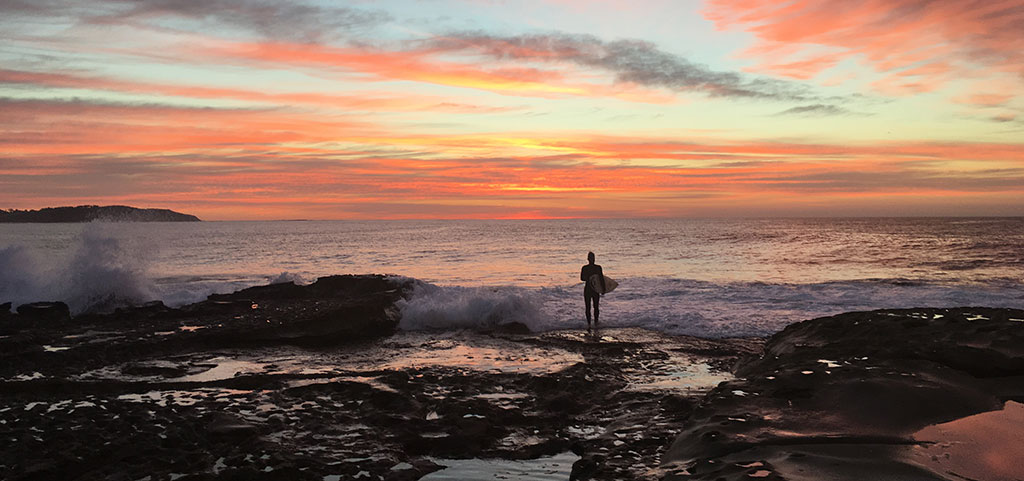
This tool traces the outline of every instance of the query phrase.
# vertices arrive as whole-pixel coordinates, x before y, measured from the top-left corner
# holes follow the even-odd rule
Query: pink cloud
[[[998,93],[975,93],[956,97],[953,100],[959,103],[983,107],[999,107],[1008,103],[1014,96],[1010,94]]]
[[[369,111],[426,111],[442,113],[476,113],[509,111],[513,108],[470,104],[449,98],[424,95],[413,96],[371,92],[349,95],[343,95],[309,92],[272,92],[233,88],[223,88],[152,83],[68,73],[50,72],[39,72],[5,69],[0,69],[0,84],[17,84],[56,88],[72,88],[132,93],[143,93],[201,99],[222,99],[239,100],[280,105],[298,105],[325,106],[350,110]]]
[[[951,1],[899,0],[797,0],[786,2],[771,0],[709,0],[704,14],[720,29],[743,29],[753,34],[758,42],[747,51],[747,55],[771,60],[754,68],[764,72],[798,78],[811,78],[845,58],[854,58],[887,76],[874,85],[882,92],[893,95],[934,91],[954,77],[1004,74],[1024,75],[1024,36],[1020,33],[1024,20],[1024,5],[1018,0],[973,0]],[[810,59],[791,59],[809,53],[816,54]],[[823,57],[818,55],[825,48],[829,53]]]
[[[515,95],[551,98],[576,96],[591,97],[612,97],[634,102],[667,103],[674,101],[674,97],[630,82],[614,84],[602,79],[598,81],[583,81],[569,77],[566,70],[557,67],[545,68],[518,66],[485,65],[468,59],[459,61],[441,58],[446,50],[433,48],[399,51],[280,42],[226,43],[204,49],[204,55],[226,61],[260,64],[264,66],[282,65],[314,67],[364,75],[364,80],[404,80],[484,90]]]
[[[965,197],[983,203],[1021,194],[1024,183],[1024,150],[1018,144],[917,142],[859,145],[734,141],[687,141],[580,133],[427,135],[334,119],[269,110],[227,109],[194,109],[148,105],[99,104],[84,102],[5,101],[0,133],[6,155],[0,162],[7,207],[38,207],[44,203],[118,203],[181,206],[206,218],[243,218],[294,216],[336,218],[468,217],[634,215],[661,215],[672,212],[681,199],[699,199],[712,212],[737,202],[794,206],[809,201],[846,207],[850,199],[936,198]],[[624,202],[630,199],[646,199],[638,205]],[[343,149],[338,143],[363,147]]]

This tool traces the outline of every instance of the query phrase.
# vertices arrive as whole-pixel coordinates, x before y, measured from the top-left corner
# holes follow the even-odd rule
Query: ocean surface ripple
[[[530,221],[358,221],[36,224],[0,224],[0,302],[66,301],[76,313],[159,299],[173,306],[198,301],[209,295],[272,282],[311,282],[320,276],[343,273],[383,273],[413,277],[422,282],[403,307],[402,329],[472,329],[516,320],[540,331],[582,326],[582,284],[576,279],[588,251],[594,251],[606,274],[620,281],[620,287],[602,300],[602,323],[612,327],[639,326],[672,333],[720,337],[772,334],[792,322],[843,312],[878,308],[980,306],[1024,308],[1024,218],[869,218],[861,219],[540,220]]]

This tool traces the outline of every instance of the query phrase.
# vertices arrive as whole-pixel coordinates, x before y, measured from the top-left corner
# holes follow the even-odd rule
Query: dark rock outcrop
[[[229,345],[267,344],[326,345],[363,340],[386,336],[396,331],[400,315],[395,303],[411,290],[413,280],[398,281],[384,276],[370,276],[341,275],[320,278],[311,285],[300,286],[290,282],[249,288],[231,294],[210,296],[209,300],[187,307],[184,311],[191,314],[218,315],[231,314],[234,320],[229,324],[219,325],[217,329],[199,333],[200,337]]]
[[[89,222],[97,220],[131,222],[197,222],[201,220],[195,216],[181,213],[166,209],[145,209],[119,205],[111,206],[83,205],[72,207],[50,207],[37,210],[0,210],[0,223],[60,223]]]
[[[65,321],[70,319],[70,314],[69,307],[64,302],[36,302],[19,305],[16,311],[22,320],[32,322],[56,322]]]
[[[120,308],[111,313],[88,313],[69,318],[67,305],[57,302],[32,303],[19,306],[17,314],[10,314],[0,325],[0,376],[17,374],[13,361],[59,372],[69,367],[99,366],[128,361],[144,355],[171,354],[202,349],[260,347],[279,345],[324,346],[366,341],[387,336],[396,331],[400,315],[396,303],[411,291],[414,281],[377,275],[341,275],[321,278],[311,285],[301,286],[290,283],[250,288],[232,294],[211,296],[208,300],[179,308],[171,308],[158,301],[137,306]],[[44,344],[60,350],[60,357],[41,349]],[[110,343],[117,343],[118,349],[109,349]]]
[[[762,356],[741,362],[736,371],[743,378],[721,384],[704,399],[666,455],[666,479],[895,479],[946,479],[935,466],[910,459],[911,448],[930,443],[916,439],[914,434],[926,427],[1001,408],[1007,400],[1024,398],[1024,311],[1006,309],[962,308],[889,310],[845,314],[793,324],[770,339]]]

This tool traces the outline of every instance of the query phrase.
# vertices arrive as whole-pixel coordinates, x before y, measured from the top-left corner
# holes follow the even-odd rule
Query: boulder
[[[23,304],[17,307],[17,313],[23,320],[47,322],[62,321],[70,320],[70,314],[69,307],[64,302],[33,302],[35,303]]]

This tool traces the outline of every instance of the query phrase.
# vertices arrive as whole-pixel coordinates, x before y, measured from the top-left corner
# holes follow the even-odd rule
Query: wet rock
[[[301,286],[290,283],[253,287],[231,294],[209,296],[209,300],[186,308],[188,312],[204,315],[233,314],[233,320],[216,331],[198,334],[207,341],[231,345],[251,344],[289,344],[309,346],[323,346],[354,342],[391,335],[397,329],[399,314],[396,304],[411,288],[411,281],[394,279],[377,275],[359,276],[334,276],[321,278],[311,285]]]
[[[580,481],[592,479],[600,470],[600,462],[602,457],[598,456],[584,456],[572,465],[569,481]]]
[[[580,413],[585,407],[584,403],[571,392],[564,392],[556,394],[543,402],[546,409],[560,413]]]
[[[219,413],[214,416],[207,427],[207,432],[213,435],[235,437],[247,437],[257,434],[259,430],[257,426],[231,414],[223,413]]]
[[[486,436],[491,427],[491,423],[487,419],[473,418],[464,418],[457,421],[456,425],[457,425],[459,431],[459,435],[464,436],[471,439],[482,438]]]
[[[526,324],[519,322],[510,322],[508,323],[501,324],[494,328],[494,332],[504,334],[515,334],[524,335],[529,334],[532,332]]]
[[[0,334],[0,419],[6,437],[19,440],[0,452],[0,477],[7,479],[102,479],[115,475],[123,478],[268,479],[417,479],[440,467],[416,456],[440,458],[532,459],[565,452],[574,440],[589,443],[588,459],[605,459],[594,478],[605,480],[645,479],[688,409],[686,402],[664,401],[663,393],[628,391],[625,376],[636,368],[636,360],[666,359],[665,349],[710,347],[730,365],[738,353],[729,342],[684,340],[638,331],[608,331],[618,339],[611,344],[588,339],[573,332],[526,335],[405,333],[393,339],[365,342],[392,330],[397,314],[393,308],[411,283],[378,276],[341,276],[322,279],[312,286],[280,286],[216,298],[176,310],[155,304],[75,317],[74,323],[4,322]],[[492,347],[503,354],[456,365],[392,362],[410,354],[443,360],[451,347]],[[587,359],[567,368],[546,370],[513,361],[524,350]],[[336,344],[327,349],[298,348],[312,337],[322,337]],[[499,360],[500,370],[476,362]],[[209,378],[173,379],[208,372]]]
[[[665,457],[666,465],[686,467],[679,475],[669,473],[665,479],[749,479],[749,459],[766,460],[754,473],[768,479],[800,477],[812,472],[817,479],[946,479],[939,464],[923,467],[904,457],[908,447],[917,444],[913,434],[928,426],[1002,408],[1005,399],[1024,399],[1024,386],[1018,381],[1024,373],[1024,351],[1019,343],[1024,335],[1019,319],[1024,319],[1024,311],[1008,309],[959,308],[890,310],[845,314],[793,324],[767,341],[763,355],[740,362],[737,372],[743,378],[718,385],[695,409]]]
[[[126,307],[118,308],[114,313],[121,315],[148,316],[159,313],[167,312],[171,310],[162,301],[157,300],[146,302],[138,306]]]
[[[60,302],[35,302],[18,306],[17,310],[18,314],[23,320],[43,322],[55,322],[70,320],[70,312],[67,304]]]
[[[385,481],[414,481],[419,479],[427,474],[444,468],[444,467],[428,459],[416,459],[393,467],[389,470],[388,474],[384,477]]]
[[[272,426],[279,428],[285,425],[287,419],[283,415],[279,414],[274,414],[267,417],[267,423]]]

